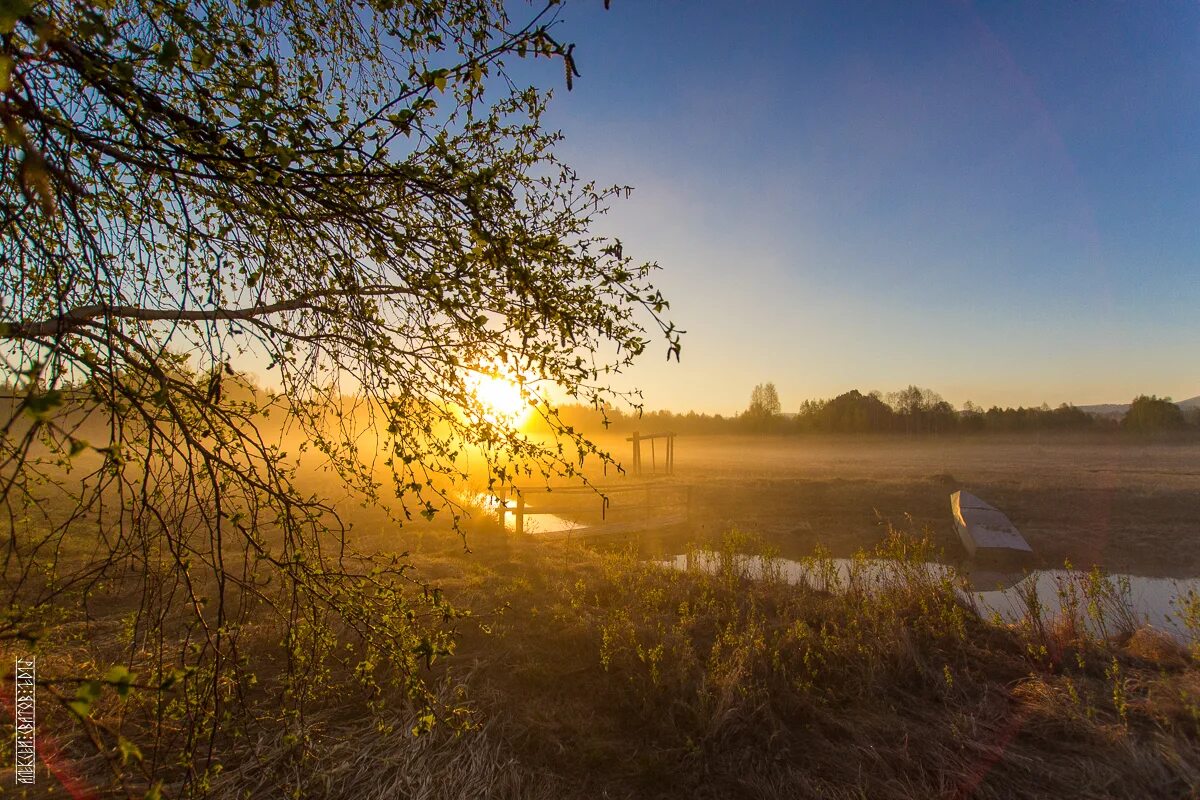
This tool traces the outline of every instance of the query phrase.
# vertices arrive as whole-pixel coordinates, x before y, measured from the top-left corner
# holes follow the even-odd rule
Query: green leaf
[[[26,401],[26,412],[36,419],[44,419],[56,408],[62,404],[63,400],[62,392],[58,390],[50,390],[38,395],[31,395]]]
[[[33,5],[32,0],[0,0],[0,33],[10,33],[14,32],[16,21],[30,12]]]
[[[91,705],[79,700],[71,700],[66,703],[67,706],[72,713],[81,718],[86,718],[90,715]]]
[[[104,680],[114,687],[120,697],[126,697],[133,682],[135,677],[126,667],[118,665],[111,668],[105,675]]]
[[[123,737],[118,737],[118,747],[120,754],[122,765],[126,765],[131,757],[139,763],[143,760],[143,756],[137,745]]]
[[[158,64],[168,68],[174,65],[178,61],[181,52],[177,43],[173,40],[166,40],[162,45],[157,57]]]
[[[175,684],[189,676],[194,670],[194,668],[188,668],[186,669],[173,669],[164,679],[158,688],[162,691],[170,690]]]
[[[100,698],[102,689],[100,681],[84,681],[78,688],[76,694],[76,700],[90,705]]]
[[[210,69],[215,62],[215,55],[200,44],[196,44],[191,51],[191,60],[194,68],[199,71],[204,71]]]
[[[413,736],[418,736],[430,732],[436,724],[436,717],[431,713],[426,713],[418,718],[416,723],[411,730]]]
[[[388,120],[405,134],[409,133],[411,129],[411,123],[417,114],[411,109],[404,109],[388,116]]]
[[[102,688],[99,681],[86,681],[78,687],[75,698],[66,703],[67,707],[76,715],[81,718],[86,718],[90,716],[93,705],[100,697]]]

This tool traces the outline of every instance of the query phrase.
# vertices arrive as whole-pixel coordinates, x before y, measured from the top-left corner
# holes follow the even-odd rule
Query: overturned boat
[[[950,498],[955,527],[966,549],[971,557],[1023,558],[1032,554],[1032,548],[1004,513],[969,492],[961,490],[951,494]]]

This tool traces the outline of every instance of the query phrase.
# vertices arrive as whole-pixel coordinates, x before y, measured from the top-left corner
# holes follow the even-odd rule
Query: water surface
[[[1120,574],[1101,576],[1075,570],[1004,571],[969,565],[961,569],[935,562],[903,564],[885,559],[824,558],[802,561],[741,555],[737,567],[752,579],[771,574],[793,584],[806,584],[822,590],[840,591],[855,583],[860,588],[881,588],[904,579],[905,574],[916,568],[935,581],[946,577],[956,581],[960,595],[987,617],[997,615],[1006,622],[1016,622],[1026,617],[1033,597],[1047,620],[1061,616],[1065,609],[1075,604],[1079,620],[1098,633],[1101,619],[1112,632],[1121,621],[1153,626],[1187,642],[1200,637],[1200,630],[1185,623],[1184,604],[1200,599],[1200,578],[1174,579]],[[714,571],[722,567],[722,557],[709,551],[670,556],[663,563],[677,569],[698,569]]]

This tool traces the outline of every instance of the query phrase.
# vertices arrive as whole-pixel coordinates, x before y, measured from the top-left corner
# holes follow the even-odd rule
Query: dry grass
[[[1200,445],[1191,439],[1176,443],[1155,443],[1121,437],[1031,436],[1003,437],[757,437],[711,436],[681,437],[677,443],[676,479],[693,485],[693,518],[699,522],[688,537],[716,539],[731,526],[758,531],[789,558],[800,559],[820,543],[838,556],[848,556],[861,547],[871,548],[880,536],[876,512],[889,519],[913,518],[917,530],[926,530],[951,558],[962,552],[948,509],[949,492],[966,487],[1006,512],[1032,545],[1040,568],[1058,568],[1067,560],[1084,568],[1100,563],[1114,573],[1183,578],[1200,575],[1200,548],[1195,547],[1196,520],[1200,518]],[[604,442],[624,458],[630,446],[617,436]],[[659,552],[678,552],[681,538],[663,543]]]
[[[214,797],[415,798],[1003,798],[1188,797],[1200,793],[1200,671],[1194,653],[1150,629],[1127,629],[1117,613],[1105,637],[1077,621],[1044,618],[1009,627],[985,621],[960,601],[953,580],[924,567],[929,544],[893,537],[871,556],[893,557],[894,569],[841,593],[783,581],[762,547],[746,536],[729,536],[717,551],[697,555],[690,570],[668,569],[625,552],[601,553],[569,545],[532,545],[479,529],[467,554],[456,537],[425,534],[412,556],[421,572],[476,615],[461,624],[458,652],[429,675],[448,703],[470,709],[468,730],[439,725],[432,734],[412,737],[413,714],[400,705],[373,716],[349,682],[332,675],[327,699],[307,715],[303,732],[267,727],[222,744]],[[1081,615],[1106,606],[1081,583]],[[106,786],[103,773],[82,765],[93,785]],[[742,556],[759,548],[755,568]]]
[[[1079,626],[1001,627],[982,621],[961,604],[951,585],[919,566],[926,553],[911,546],[893,575],[872,590],[835,594],[769,580],[749,580],[738,552],[751,543],[730,540],[716,570],[670,571],[623,554],[597,554],[579,549],[498,547],[475,557],[492,562],[487,574],[465,570],[463,587],[481,606],[510,604],[492,635],[468,634],[462,651],[472,662],[471,696],[526,768],[558,776],[565,797],[1156,797],[1190,796],[1200,787],[1198,668],[1183,649],[1146,630],[1104,639]],[[877,555],[898,555],[898,539]],[[454,570],[443,560],[447,580],[455,581]]]
[[[501,800],[547,800],[563,796],[556,778],[520,765],[491,724],[459,733],[443,727],[423,736],[411,735],[413,717],[339,720],[337,714],[330,712],[309,721],[308,742],[303,753],[285,741],[277,730],[261,736],[249,752],[239,754],[239,764],[223,772],[212,788],[216,797],[273,797],[286,785],[295,796],[353,798],[357,800],[463,800],[484,796]]]

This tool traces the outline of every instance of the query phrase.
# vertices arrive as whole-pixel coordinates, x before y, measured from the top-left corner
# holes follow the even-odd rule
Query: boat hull
[[[969,492],[959,490],[950,495],[952,514],[956,530],[970,556],[983,558],[1022,559],[1032,555],[1032,548],[1004,513]]]

